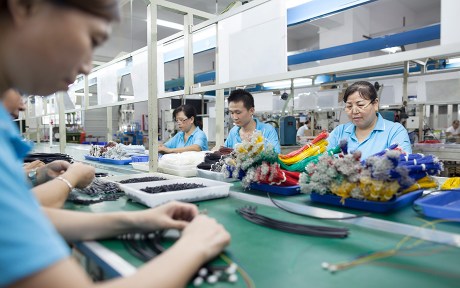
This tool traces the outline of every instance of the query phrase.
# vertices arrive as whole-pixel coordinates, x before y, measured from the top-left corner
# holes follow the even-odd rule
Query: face
[[[460,122],[453,122],[453,128],[456,129],[460,126]]]
[[[45,1],[32,1],[34,7],[23,13],[14,13],[13,18],[13,32],[8,35],[9,48],[5,58],[9,73],[10,85],[30,94],[47,95],[62,90],[66,91],[69,84],[73,83],[78,74],[88,74],[92,67],[92,56],[94,48],[103,43],[110,33],[110,23],[105,19],[97,17],[74,8],[58,7]]]
[[[19,116],[19,112],[21,111],[25,111],[26,107],[21,96],[17,91],[13,89],[9,89],[4,93],[2,101],[5,108],[11,115],[16,120]]]
[[[229,105],[229,111],[232,121],[233,119],[234,124],[240,127],[244,127],[245,126],[249,123],[251,122],[254,112],[254,108],[249,109],[249,110],[245,107],[243,101],[238,101],[240,102],[230,102]]]
[[[176,117],[176,124],[177,124],[179,129],[184,132],[188,132],[191,128],[193,124],[193,117],[189,118],[185,115],[183,111],[181,111],[177,113],[175,119]]]
[[[363,129],[370,128],[375,122],[377,118],[378,106],[378,99],[375,99],[373,103],[370,103],[370,100],[363,98],[358,91],[349,96],[345,105],[346,106],[346,112],[349,118],[355,126],[359,129]],[[347,108],[352,108],[348,110]]]

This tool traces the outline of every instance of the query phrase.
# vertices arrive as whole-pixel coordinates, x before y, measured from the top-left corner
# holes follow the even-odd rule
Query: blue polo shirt
[[[335,148],[340,142],[340,140],[344,139],[348,140],[348,153],[358,150],[362,152],[361,160],[363,160],[370,156],[387,148],[393,144],[397,144],[407,153],[412,153],[409,137],[406,129],[401,124],[386,120],[378,112],[378,120],[373,130],[365,140],[359,143],[355,133],[355,125],[351,122],[337,126],[330,134],[328,138],[328,149]]]
[[[258,119],[254,118],[256,122],[256,130],[261,131],[264,138],[265,144],[270,143],[274,148],[276,153],[280,153],[280,145],[278,137],[276,130],[272,125],[265,123],[259,121]],[[230,131],[224,145],[226,147],[233,148],[234,150],[236,144],[238,144],[242,142],[239,132],[241,127],[235,125]]]
[[[2,150],[0,154],[0,269],[0,287],[6,286],[40,271],[69,256],[69,248],[43,213],[28,184],[22,166],[23,159],[31,148],[29,144],[22,140],[17,129],[14,125],[11,118],[2,105],[0,105],[0,146]]]
[[[185,143],[184,137],[185,133],[183,131],[179,131],[176,135],[163,145],[169,148],[180,148],[193,145],[195,144],[200,146],[202,152],[203,151],[207,151],[208,149],[208,143],[206,134],[198,127],[197,126],[188,139]]]

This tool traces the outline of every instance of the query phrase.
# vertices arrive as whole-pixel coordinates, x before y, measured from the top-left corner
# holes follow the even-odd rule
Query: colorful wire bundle
[[[315,192],[321,194],[331,193],[342,197],[342,202],[347,198],[363,199],[375,201],[388,201],[399,195],[412,191],[417,187],[433,187],[435,184],[431,178],[424,178],[431,175],[437,175],[443,168],[442,163],[435,157],[430,155],[426,156],[418,154],[403,155],[396,144],[370,157],[363,161],[360,161],[361,153],[358,151],[336,158],[329,156],[320,156],[316,162],[307,164],[306,172],[301,175],[300,179],[301,191],[305,193]],[[339,146],[343,149],[346,145],[342,142]],[[417,183],[421,178],[426,180]]]

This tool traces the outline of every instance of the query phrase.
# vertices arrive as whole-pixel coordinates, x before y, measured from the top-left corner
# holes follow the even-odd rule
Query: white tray
[[[224,174],[222,173],[206,170],[201,169],[197,169],[197,177],[200,177],[223,182],[229,182],[227,183],[238,181],[238,179],[230,178],[226,178]]]
[[[162,181],[126,184],[120,184],[120,188],[126,193],[128,197],[135,201],[150,207],[155,207],[173,200],[188,202],[192,202],[225,197],[229,196],[229,191],[231,184],[202,178],[189,178],[187,179],[175,179]],[[192,183],[205,185],[207,187],[167,192],[154,194],[150,194],[139,190],[146,187],[152,187],[172,184],[176,184],[178,183]]]
[[[182,177],[167,174],[161,173],[141,173],[137,174],[133,174],[121,175],[106,177],[102,179],[114,182],[135,178],[152,177],[161,177],[167,179],[167,180],[172,179],[181,179]]]
[[[132,162],[131,165],[133,168],[134,169],[143,171],[147,171],[148,173],[149,169],[149,162]]]
[[[193,177],[197,176],[197,169],[186,170],[180,169],[175,169],[163,167],[158,167],[158,171],[161,172],[168,174],[173,175],[184,177]]]

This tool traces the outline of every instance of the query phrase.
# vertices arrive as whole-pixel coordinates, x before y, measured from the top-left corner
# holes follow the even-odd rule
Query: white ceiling
[[[145,46],[147,42],[147,6],[145,0],[121,0],[121,6],[122,18],[120,23],[114,24],[112,36],[104,45],[96,50],[94,58],[95,61],[107,62],[117,56],[122,52],[129,53]],[[371,9],[378,9],[381,7],[395,5],[403,5],[418,15],[424,15],[420,17],[420,25],[425,25],[426,18],[439,19],[440,0],[379,0],[366,5]],[[213,14],[217,14],[224,10],[234,0],[167,0],[169,1]],[[319,28],[313,23],[306,23],[288,28],[288,43],[295,41],[303,41],[318,38],[318,34]],[[183,16],[161,8],[158,9],[158,18],[164,20],[176,23],[183,24]],[[160,26],[158,26],[158,39],[162,39],[178,32],[178,30]],[[425,17],[431,13],[438,13],[433,17]],[[312,0],[315,1],[325,1],[323,0]],[[196,19],[196,23],[201,20]]]

